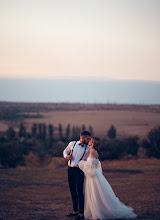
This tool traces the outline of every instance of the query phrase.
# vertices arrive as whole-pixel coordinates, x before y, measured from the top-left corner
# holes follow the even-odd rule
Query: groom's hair
[[[91,136],[91,133],[87,131],[82,131],[80,135],[83,136]]]

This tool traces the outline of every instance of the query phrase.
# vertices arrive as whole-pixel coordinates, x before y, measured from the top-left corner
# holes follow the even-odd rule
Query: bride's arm
[[[79,168],[83,171],[86,176],[89,175],[90,176],[94,176],[95,174],[95,169],[90,162],[82,160],[79,162]]]

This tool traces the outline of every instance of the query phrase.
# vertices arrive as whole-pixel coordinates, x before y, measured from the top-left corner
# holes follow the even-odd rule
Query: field
[[[67,168],[63,159],[59,158],[59,164],[63,164],[63,166],[57,165],[57,167],[53,166],[42,168],[27,168],[7,169],[0,169],[0,219],[5,220],[29,220],[33,219],[40,220],[66,220],[65,214],[72,210],[71,203],[67,180]],[[139,160],[117,161],[103,161],[102,164],[104,174],[119,199],[127,205],[133,207],[141,220],[160,220],[160,211],[159,207],[160,201],[160,160],[156,159],[137,159]]]
[[[33,122],[44,122],[47,124],[51,123],[55,125],[56,127],[60,123],[62,124],[65,129],[67,125],[69,122],[71,126],[82,126],[82,124],[86,125],[87,128],[90,124],[93,128],[96,136],[102,136],[106,135],[107,131],[111,125],[112,124],[117,128],[117,132],[119,136],[137,135],[141,136],[145,136],[149,130],[158,124],[160,124],[160,114],[148,112],[143,112],[123,110],[119,111],[117,110],[113,111],[111,110],[105,111],[103,110],[97,111],[91,110],[93,111],[59,111],[43,113],[44,118],[38,119],[26,119],[25,121],[28,128],[30,129]]]
[[[20,121],[23,121],[28,131],[31,131],[32,123],[46,123],[47,126],[50,123],[54,125],[56,129],[60,123],[63,125],[63,132],[69,123],[72,126],[77,126],[81,127],[84,123],[87,129],[91,124],[94,130],[94,135],[101,137],[106,135],[106,133],[111,124],[112,124],[116,127],[118,136],[138,135],[140,137],[146,136],[150,129],[154,127],[160,123],[160,106],[131,105],[101,104],[46,104],[18,103],[4,103],[0,105],[1,106],[7,108],[19,108],[24,113],[26,110],[26,114],[38,114],[42,116],[41,118],[29,118],[10,120],[9,121],[5,120],[0,120],[0,132],[6,131],[8,126],[12,125],[17,132],[19,128]]]

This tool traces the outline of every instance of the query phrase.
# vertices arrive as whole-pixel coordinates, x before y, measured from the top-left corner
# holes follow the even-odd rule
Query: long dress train
[[[128,206],[127,206],[118,199],[112,189],[110,185],[104,176],[103,177],[102,171],[101,164],[99,160],[93,157],[88,157],[87,161],[80,161],[79,166],[80,169],[84,172],[85,176],[85,183],[84,187],[85,191],[84,212],[85,219],[91,219],[95,220],[100,219],[100,220],[113,219],[121,219],[123,218],[134,219],[138,217],[134,212],[132,208]]]

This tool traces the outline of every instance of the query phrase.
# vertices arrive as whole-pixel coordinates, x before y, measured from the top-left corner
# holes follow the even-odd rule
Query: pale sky
[[[151,80],[160,81],[160,64],[159,60],[160,54],[160,0],[55,0],[0,0],[0,77],[4,77],[41,78],[79,78],[83,79],[88,78],[94,79],[98,78],[107,79],[136,80]]]

